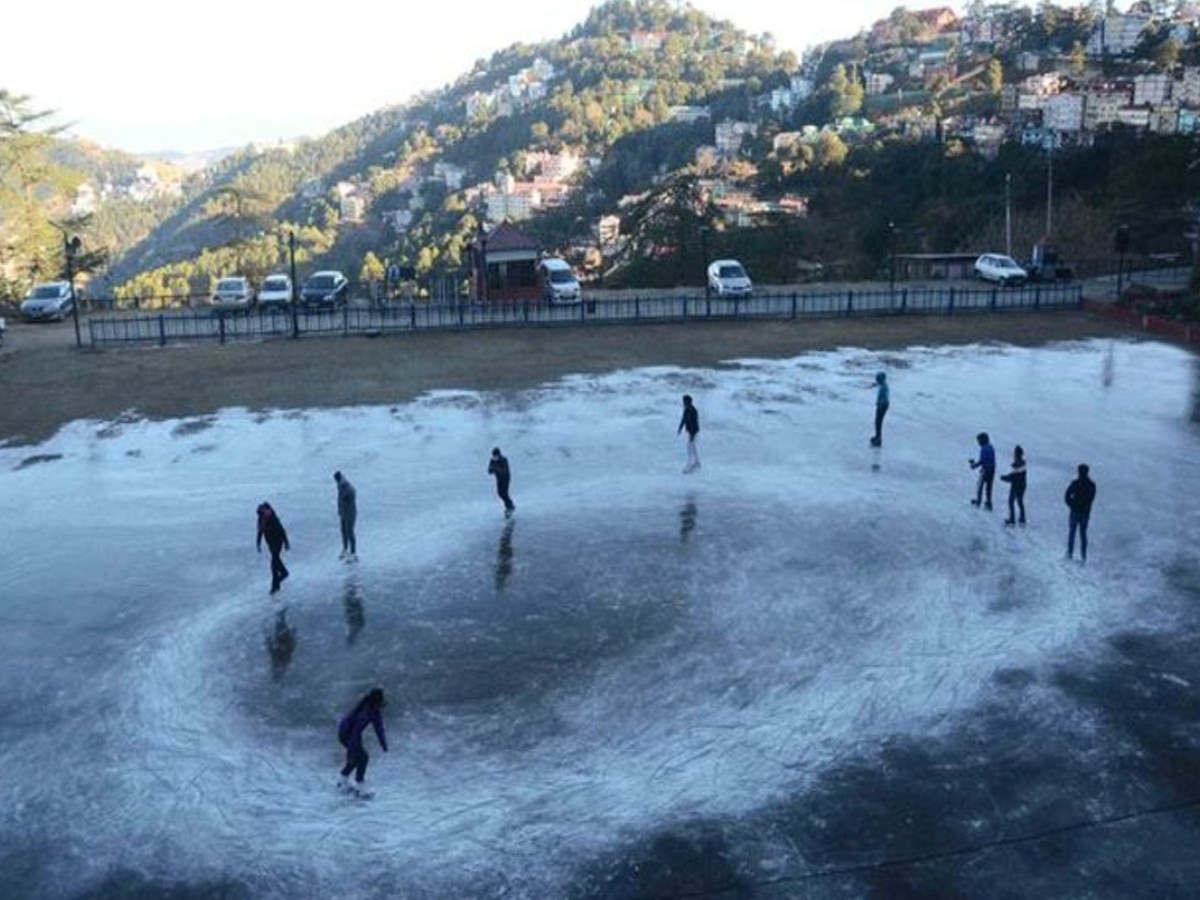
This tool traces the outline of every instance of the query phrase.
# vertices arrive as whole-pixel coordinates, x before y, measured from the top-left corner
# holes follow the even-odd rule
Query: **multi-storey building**
[[[1047,129],[1061,133],[1075,134],[1083,131],[1085,99],[1081,94],[1070,92],[1045,98],[1042,105],[1043,124]]]
[[[1138,106],[1144,105],[1157,106],[1164,104],[1170,99],[1173,79],[1170,75],[1159,73],[1141,74],[1134,77],[1134,84],[1133,105]]]

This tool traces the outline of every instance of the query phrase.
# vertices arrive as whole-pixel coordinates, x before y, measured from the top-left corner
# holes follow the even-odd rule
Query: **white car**
[[[540,275],[546,300],[551,303],[577,303],[581,301],[581,290],[579,282],[570,265],[560,258],[549,257],[542,260],[539,265]]]
[[[983,254],[975,261],[974,268],[977,278],[1004,286],[1024,284],[1028,279],[1028,273],[1014,260],[1010,256],[999,254]]]
[[[293,294],[293,287],[290,277],[285,274],[273,274],[265,278],[260,287],[258,294],[258,303],[261,308],[276,306],[287,306],[292,302]]]
[[[753,289],[751,280],[741,263],[731,259],[722,259],[712,262],[709,266],[707,272],[707,280],[709,291],[717,297],[727,297],[734,298],[751,296]]]
[[[255,300],[255,294],[247,278],[238,276],[223,278],[218,281],[212,300],[213,309],[218,312],[231,311],[246,311],[252,306]]]
[[[75,305],[70,284],[66,281],[54,281],[35,285],[20,305],[20,316],[27,321],[52,320],[62,320],[67,315],[73,312]]]

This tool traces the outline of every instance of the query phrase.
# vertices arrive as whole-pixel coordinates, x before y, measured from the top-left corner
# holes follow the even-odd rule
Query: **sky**
[[[464,0],[451,4],[341,0],[337,3],[285,4],[276,0],[210,0],[202,4],[164,4],[145,0],[5,0],[3,18],[6,37],[0,59],[0,88],[31,97],[33,109],[53,109],[72,134],[129,152],[194,151],[319,135],[372,111],[403,102],[422,91],[438,89],[469,70],[475,61],[518,41],[533,43],[559,38],[585,18],[594,0],[515,0],[505,3]],[[692,6],[753,34],[771,32],[781,50],[799,51],[826,40],[850,36],[900,5],[898,0],[696,0]],[[914,9],[936,4],[912,3]]]

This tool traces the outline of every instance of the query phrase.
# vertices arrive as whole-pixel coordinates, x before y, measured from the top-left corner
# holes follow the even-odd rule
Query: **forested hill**
[[[787,83],[798,62],[791,54],[777,54],[769,43],[691,9],[661,0],[617,0],[593,9],[587,19],[560,40],[511,46],[480,62],[450,86],[362,118],[319,138],[276,148],[246,148],[192,179],[179,206],[146,238],[114,260],[106,278],[117,291],[142,296],[204,292],[211,278],[239,270],[255,277],[286,265],[287,234],[296,234],[298,266],[342,267],[353,278],[370,274],[382,258],[414,265],[422,274],[462,268],[464,247],[477,233],[481,213],[477,186],[506,173],[523,179],[530,153],[568,151],[582,159],[602,160],[596,183],[612,198],[647,188],[655,177],[690,163],[696,146],[709,141],[692,125],[672,124],[677,107],[706,104],[712,120],[745,115],[755,95]],[[652,145],[630,144],[631,153],[613,152],[630,136],[660,130]],[[405,224],[399,232],[382,217],[398,212]]]
[[[383,277],[386,262],[414,269],[420,288],[462,282],[469,245],[484,228],[509,217],[589,275],[634,285],[697,284],[704,256],[735,255],[763,282],[788,282],[816,268],[877,276],[889,253],[1003,250],[1009,215],[1014,251],[1023,256],[1048,230],[1072,262],[1108,253],[1115,226],[1129,226],[1137,252],[1184,252],[1200,206],[1200,12],[1146,3],[1115,19],[1100,5],[1029,7],[974,1],[964,19],[943,7],[913,12],[901,7],[857,36],[814,48],[803,61],[775,50],[772,41],[668,0],[610,0],[559,40],[502,49],[446,87],[354,121],[318,139],[241,150],[197,174],[124,160],[26,130],[0,144],[0,156],[18,154],[22,165],[0,165],[0,299],[60,270],[63,221],[112,259],[94,273],[95,291],[151,306],[207,293],[217,277],[240,272],[255,279],[287,267],[292,236],[300,275],[317,268],[341,268],[360,288]],[[101,195],[89,214],[77,193],[88,185]],[[1124,35],[1115,50],[1105,35]]]

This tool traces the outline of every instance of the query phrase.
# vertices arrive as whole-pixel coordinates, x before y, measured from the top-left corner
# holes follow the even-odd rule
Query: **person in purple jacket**
[[[346,762],[340,773],[337,786],[344,791],[351,791],[361,797],[371,797],[371,792],[363,785],[369,757],[363,745],[363,734],[368,725],[372,726],[383,752],[389,751],[380,710],[386,705],[382,688],[374,688],[364,696],[348,714],[339,721],[338,740],[346,749]],[[350,783],[349,776],[353,772],[355,776],[354,782]]]

